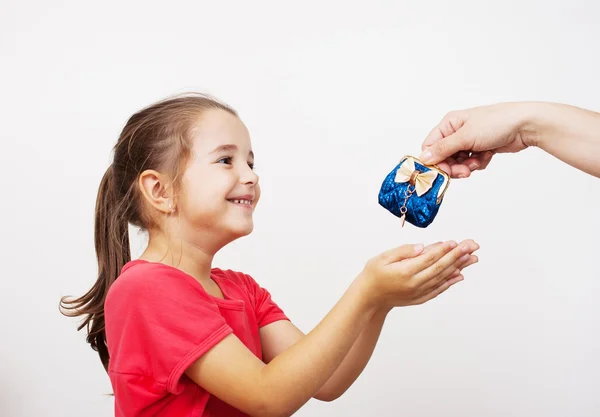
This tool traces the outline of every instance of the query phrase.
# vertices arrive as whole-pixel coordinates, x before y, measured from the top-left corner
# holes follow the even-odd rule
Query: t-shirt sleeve
[[[144,275],[138,279],[135,275],[117,279],[107,298],[105,307],[107,340],[110,350],[115,352],[115,357],[111,356],[110,367],[113,372],[143,375],[152,375],[158,382],[163,383],[168,391],[176,394],[181,390],[180,380],[186,369],[196,360],[225,337],[232,332],[212,299],[192,277],[172,268],[154,265],[150,267],[143,265],[130,272]]]
[[[260,286],[250,275],[244,274],[247,287],[251,297],[254,301],[254,310],[259,328],[280,320],[290,320],[280,307],[274,302],[270,293],[268,290]]]

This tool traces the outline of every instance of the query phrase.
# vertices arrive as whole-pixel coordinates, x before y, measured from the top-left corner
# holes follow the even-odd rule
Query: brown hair
[[[146,170],[152,169],[170,174],[175,188],[191,152],[193,130],[201,114],[210,109],[220,109],[237,116],[236,111],[215,99],[202,94],[187,94],[158,102],[134,114],[125,125],[113,150],[113,161],[102,178],[97,197],[95,212],[95,247],[98,263],[98,277],[91,289],[81,297],[72,300],[62,297],[60,304],[61,312],[68,317],[85,316],[77,331],[86,327],[87,341],[99,355],[104,368],[108,371],[109,355],[105,338],[104,302],[109,289],[120,273],[124,265],[131,260],[128,229],[129,223],[146,231],[153,225],[151,216],[144,212],[139,188],[137,184],[140,174]]]

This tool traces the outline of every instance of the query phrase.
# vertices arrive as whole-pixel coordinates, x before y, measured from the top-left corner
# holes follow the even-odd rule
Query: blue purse
[[[417,227],[424,228],[432,223],[437,214],[450,181],[448,174],[435,165],[426,165],[413,156],[404,156],[396,167],[387,175],[382,184],[379,193],[379,204],[397,217],[402,220],[402,228],[406,220]]]

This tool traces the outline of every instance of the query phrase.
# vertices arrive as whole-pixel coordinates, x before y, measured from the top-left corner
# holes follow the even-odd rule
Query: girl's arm
[[[391,308],[381,307],[371,316],[367,324],[343,361],[326,383],[314,394],[314,398],[324,401],[332,401],[344,394],[360,375],[370,360],[379,338],[386,318]],[[273,358],[295,344],[305,336],[303,332],[290,322],[281,320],[263,327],[260,331],[263,350],[263,360],[268,363]],[[475,258],[471,258],[458,268],[462,270],[475,262]],[[424,250],[430,250],[430,246]]]
[[[352,284],[345,294],[317,327],[302,340],[275,358],[267,365],[250,352],[235,335],[229,335],[195,362],[186,372],[189,377],[212,394],[241,411],[253,416],[287,416],[292,414],[305,404],[326,381],[339,365],[364,327],[375,308],[364,295],[367,287],[362,279]]]
[[[374,313],[383,306],[392,306],[420,304],[440,294],[460,279],[452,278],[462,257],[479,248],[474,242],[470,241],[457,247],[450,242],[439,246],[419,256],[411,244],[385,253],[369,261],[363,271],[333,308],[317,326],[303,338],[266,364],[253,355],[234,334],[227,336],[192,364],[186,371],[188,377],[220,399],[247,414],[265,416],[290,416],[310,399],[329,379],[346,356]]]
[[[379,308],[369,319],[365,327],[340,365],[326,382],[312,397],[322,401],[332,401],[338,398],[353,384],[363,371],[370,359],[377,343],[386,317],[391,308]],[[264,359],[266,363],[305,337],[304,333],[289,321],[279,321],[261,328],[261,339],[263,347]]]

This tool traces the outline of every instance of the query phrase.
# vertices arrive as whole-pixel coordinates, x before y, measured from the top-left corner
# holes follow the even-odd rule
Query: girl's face
[[[203,114],[195,130],[191,155],[182,178],[181,189],[177,203],[177,210],[180,223],[179,231],[190,241],[208,242],[212,245],[223,245],[248,234],[253,230],[253,213],[260,197],[260,191],[257,174],[253,171],[254,157],[247,128],[237,117],[223,110],[209,110]]]

